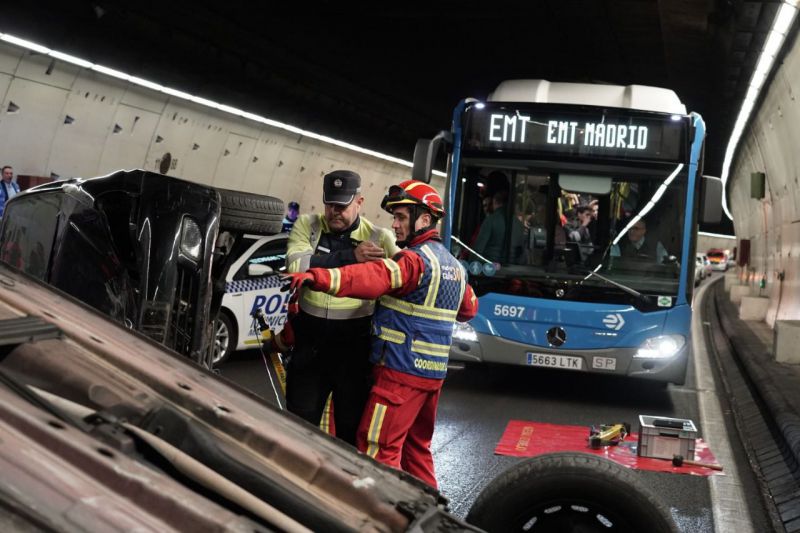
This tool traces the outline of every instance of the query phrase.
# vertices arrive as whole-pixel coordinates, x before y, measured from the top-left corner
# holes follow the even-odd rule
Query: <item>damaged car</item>
[[[272,197],[220,189],[142,170],[132,170],[92,179],[75,178],[34,187],[8,201],[0,230],[0,260],[75,297],[123,324],[206,366],[211,367],[214,346],[213,325],[225,292],[225,276],[230,265],[248,244],[242,237],[245,233],[266,235],[280,232],[284,202]]]
[[[6,266],[0,264],[0,433],[5,446],[0,447],[0,528],[5,531],[57,530],[62,531],[106,530],[363,531],[479,531],[447,512],[447,501],[439,492],[413,477],[384,466],[300,420],[288,415],[137,331],[132,331],[66,294]]]

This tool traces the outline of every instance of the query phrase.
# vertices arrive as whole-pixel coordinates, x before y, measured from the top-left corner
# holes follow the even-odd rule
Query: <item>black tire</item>
[[[220,230],[241,231],[248,233],[268,235],[279,233],[282,229],[282,222],[284,215],[284,204],[282,200],[274,197],[224,189],[217,189],[221,197],[221,211]]]
[[[212,367],[218,366],[229,359],[231,355],[235,350],[238,343],[238,333],[235,325],[228,314],[221,310],[213,326],[213,335],[211,361]]]
[[[544,532],[581,531],[671,533],[678,531],[668,511],[642,482],[634,472],[604,458],[583,453],[566,452],[543,455],[518,463],[493,480],[480,494],[466,517],[467,521],[490,532],[528,531],[533,533]]]

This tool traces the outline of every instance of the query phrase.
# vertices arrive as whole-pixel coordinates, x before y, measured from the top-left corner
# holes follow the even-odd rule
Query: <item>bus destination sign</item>
[[[472,108],[467,113],[464,147],[466,151],[499,151],[517,154],[560,154],[576,157],[595,157],[679,162],[683,159],[687,140],[686,120],[683,116],[658,115],[639,112],[623,113],[588,111],[572,111],[529,109],[504,105],[497,107],[480,109]]]

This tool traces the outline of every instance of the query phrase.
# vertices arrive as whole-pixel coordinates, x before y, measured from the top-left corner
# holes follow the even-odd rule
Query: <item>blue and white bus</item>
[[[697,113],[688,113],[674,92],[662,88],[548,82],[543,80],[504,81],[485,102],[467,98],[455,108],[451,130],[416,144],[413,177],[427,181],[441,146],[447,146],[446,218],[443,229],[444,243],[462,260],[480,302],[480,314],[467,325],[457,325],[450,359],[471,362],[489,362],[631,376],[680,384],[684,382],[690,349],[690,325],[698,223],[719,220],[721,186],[718,180],[702,178],[704,122]]]

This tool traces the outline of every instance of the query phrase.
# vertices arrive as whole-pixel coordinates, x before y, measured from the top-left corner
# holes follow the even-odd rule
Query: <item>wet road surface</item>
[[[638,431],[638,415],[643,414],[693,419],[699,425],[696,394],[691,364],[686,386],[680,387],[653,382],[554,370],[519,367],[479,365],[450,369],[441,397],[433,445],[434,460],[441,491],[450,499],[452,512],[463,517],[481,491],[492,479],[523,458],[494,455],[494,450],[509,421],[516,420],[587,426],[606,423],[629,422],[634,432]],[[662,496],[682,532],[713,531],[708,481],[705,477],[637,471],[651,490]],[[256,349],[238,353],[220,369],[223,376],[266,398],[270,397],[263,361]]]

